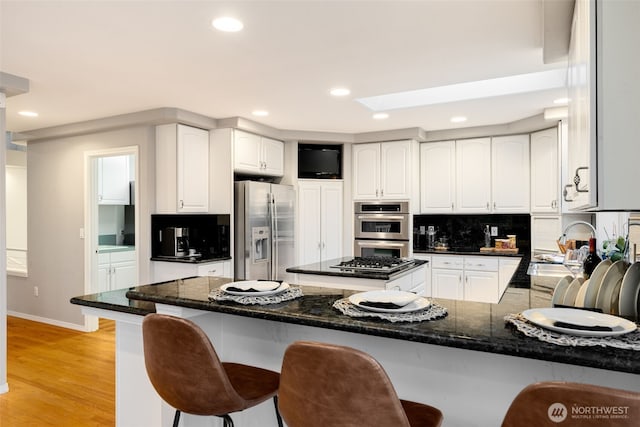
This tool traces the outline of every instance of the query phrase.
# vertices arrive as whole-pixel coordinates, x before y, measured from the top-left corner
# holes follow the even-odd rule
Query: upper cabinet
[[[98,204],[105,205],[126,205],[130,204],[130,181],[129,156],[116,156],[102,157],[98,158]]]
[[[443,141],[445,142],[422,143],[420,146],[420,195],[421,207],[420,211],[423,213],[450,213],[454,211],[455,203],[455,179],[456,175],[455,171],[456,161],[455,141]]]
[[[414,200],[413,174],[417,172],[418,142],[410,140],[377,143],[353,144],[353,200]]]
[[[422,143],[420,150],[420,167],[421,213],[528,213],[530,205],[529,174],[529,135],[514,135],[490,138],[477,138],[464,140]]]
[[[637,161],[640,156],[640,144],[635,140],[640,133],[640,83],[637,78],[640,73],[640,57],[636,54],[638,41],[637,22],[640,15],[640,1],[600,1],[576,0],[569,56],[568,83],[569,89],[569,109],[568,162],[570,178],[566,191],[565,200],[573,210],[640,210],[640,192],[628,190],[640,177]]]
[[[491,138],[477,138],[459,141],[456,141],[456,211],[463,213],[486,213],[491,212]]]
[[[156,126],[156,213],[185,213],[208,212],[209,206],[209,131],[178,124],[168,124]]]
[[[536,214],[556,214],[560,212],[560,205],[559,192],[560,184],[559,180],[560,174],[558,128],[553,128],[537,132],[531,134],[531,213]]]
[[[242,173],[254,175],[281,176],[284,174],[284,142],[237,130],[235,129],[233,150],[234,154],[234,171],[238,173]]]
[[[492,213],[528,213],[530,208],[530,170],[529,135],[512,135],[492,138],[491,144],[492,160],[491,186],[492,200]]]

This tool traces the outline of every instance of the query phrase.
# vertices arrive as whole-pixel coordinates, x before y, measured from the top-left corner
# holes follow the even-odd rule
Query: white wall
[[[150,278],[149,264],[150,252],[150,215],[155,204],[155,131],[153,126],[137,126],[129,128],[78,136],[41,141],[29,144],[27,149],[28,175],[28,225],[29,277],[8,277],[7,304],[9,313],[46,322],[80,329],[84,327],[84,318],[80,312],[80,307],[69,303],[69,298],[86,294],[84,279],[84,240],[80,238],[80,229],[84,227],[84,172],[85,152],[131,146],[139,146],[139,204],[135,207],[140,213],[140,235],[136,236],[141,264],[139,268],[139,283],[148,283]],[[34,285],[38,287],[40,296],[34,297]]]

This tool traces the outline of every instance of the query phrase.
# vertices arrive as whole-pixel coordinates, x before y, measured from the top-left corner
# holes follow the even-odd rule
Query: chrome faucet
[[[566,242],[567,232],[572,228],[575,226],[579,225],[583,225],[588,226],[591,230],[591,237],[595,238],[597,233],[596,229],[595,228],[591,223],[584,221],[575,221],[571,223],[567,225],[567,226],[564,230],[561,237],[559,238],[561,244],[565,244]],[[640,223],[637,224],[640,225]]]

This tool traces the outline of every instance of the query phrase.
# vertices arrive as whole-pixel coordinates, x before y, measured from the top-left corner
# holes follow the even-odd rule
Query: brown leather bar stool
[[[530,385],[523,389],[515,398],[511,404],[503,420],[502,427],[544,427],[548,426],[577,427],[591,426],[598,427],[637,427],[640,423],[640,393],[594,385],[568,382],[538,382]]]
[[[148,314],[143,320],[142,326],[145,364],[148,375],[154,387],[163,400],[176,409],[173,426],[177,427],[181,412],[198,415],[223,417],[225,427],[233,427],[233,422],[229,414],[252,407],[268,399],[273,398],[278,426],[282,427],[282,421],[279,413],[277,396],[279,381],[279,373],[243,364],[220,362],[212,343],[202,329],[189,320],[161,314]]]
[[[290,345],[285,352],[282,368],[279,395],[279,406],[282,416],[289,427],[329,427],[333,426],[348,427],[382,426],[405,427],[435,427],[441,425],[443,417],[439,409],[426,405],[399,399],[391,382],[381,365],[371,356],[361,351],[347,347],[315,342],[299,341]]]

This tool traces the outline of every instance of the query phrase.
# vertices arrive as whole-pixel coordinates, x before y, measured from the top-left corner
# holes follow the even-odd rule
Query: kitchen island
[[[421,294],[425,294],[425,266],[429,261],[414,259],[402,259],[405,264],[390,268],[356,268],[340,267],[341,264],[348,264],[358,258],[350,257],[343,257],[300,266],[286,268],[287,273],[295,273],[295,282],[301,285],[316,286],[364,291],[386,289],[396,289]]]
[[[546,305],[548,301],[529,289],[509,288],[498,305],[448,300],[434,300],[448,309],[448,315],[442,319],[417,323],[391,323],[378,320],[365,320],[347,317],[332,307],[333,302],[354,292],[336,289],[303,287],[304,297],[288,302],[265,306],[209,301],[208,294],[230,280],[211,277],[193,278],[74,298],[70,302],[82,306],[85,313],[116,320],[116,417],[118,426],[171,425],[172,409],[161,402],[147,379],[142,354],[141,322],[143,315],[154,311],[190,318],[201,326],[211,338],[221,359],[250,364],[279,371],[285,347],[297,339],[315,340],[351,346],[370,353],[381,362],[402,398],[428,403],[441,409],[445,416],[444,426],[483,426],[498,425],[513,397],[527,384],[543,380],[563,380],[583,382],[640,391],[640,359],[635,351],[606,348],[562,347],[523,336],[504,323],[504,315]],[[234,416],[239,426],[275,426],[271,404],[267,403]],[[185,426],[211,425],[211,419],[185,416]]]

